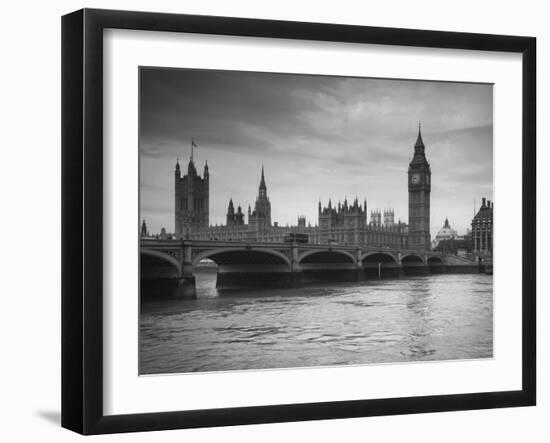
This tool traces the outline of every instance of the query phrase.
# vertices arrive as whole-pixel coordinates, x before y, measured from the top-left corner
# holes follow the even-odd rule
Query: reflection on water
[[[365,281],[361,283],[339,284],[293,289],[218,291],[215,286],[216,273],[207,271],[196,273],[198,300],[161,300],[144,303],[141,308],[140,323],[140,374],[295,367],[411,361],[483,358],[493,357],[492,277],[482,274],[460,275],[436,275],[398,279]]]

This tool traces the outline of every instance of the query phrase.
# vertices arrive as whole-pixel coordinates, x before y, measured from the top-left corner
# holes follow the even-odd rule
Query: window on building
[[[203,199],[197,198],[195,199],[194,200],[194,210],[202,211],[203,207]]]

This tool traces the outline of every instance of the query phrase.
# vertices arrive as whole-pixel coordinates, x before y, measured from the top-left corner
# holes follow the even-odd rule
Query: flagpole
[[[191,145],[191,162],[194,162],[194,147],[197,147],[196,142],[195,144],[194,139],[192,136]]]

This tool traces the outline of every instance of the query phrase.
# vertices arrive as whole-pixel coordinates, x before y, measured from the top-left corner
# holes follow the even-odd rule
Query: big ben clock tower
[[[414,155],[409,165],[408,174],[409,208],[408,245],[409,249],[413,249],[419,251],[426,251],[430,250],[431,241],[430,230],[430,203],[431,181],[431,173],[430,166],[425,155],[425,147],[422,138],[421,133],[420,122],[417,140],[414,147]]]

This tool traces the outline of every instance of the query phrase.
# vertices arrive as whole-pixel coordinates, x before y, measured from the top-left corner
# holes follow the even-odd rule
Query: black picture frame
[[[432,31],[205,16],[84,9],[62,17],[62,389],[62,426],[83,434],[95,434],[340,418],[510,407],[536,405],[536,38],[525,37]],[[103,195],[102,167],[103,153],[103,30],[109,28],[308,40],[509,52],[522,54],[523,83],[522,112],[523,205],[522,210],[522,390],[395,398],[244,407],[106,416],[103,411],[103,337],[102,333]]]

